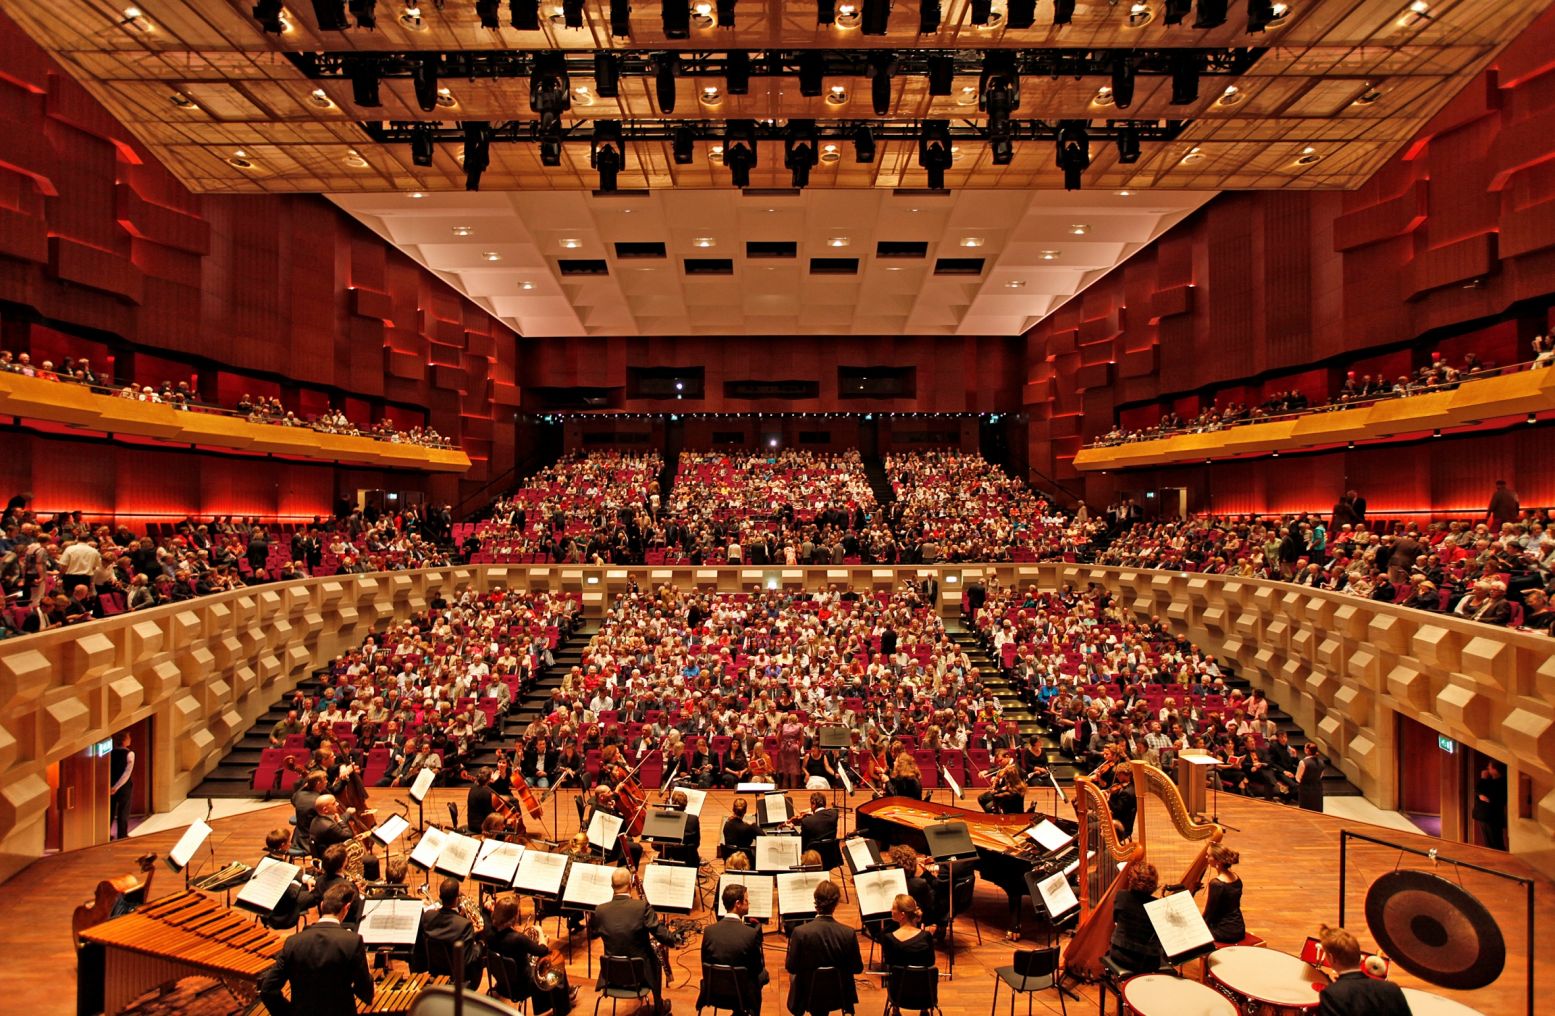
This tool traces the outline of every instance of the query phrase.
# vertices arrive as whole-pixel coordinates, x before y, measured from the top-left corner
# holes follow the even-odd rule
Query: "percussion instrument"
[[[1403,991],[1413,1016],[1484,1016],[1481,1012],[1464,1004],[1427,991],[1403,986]]]
[[[156,853],[149,853],[137,859],[139,872],[100,881],[96,887],[93,900],[76,907],[72,917],[72,935],[75,946],[79,949],[81,944],[81,933],[86,929],[108,920],[116,908],[129,909],[147,897],[155,874]]]
[[[1290,954],[1262,947],[1232,946],[1210,953],[1206,959],[1206,983],[1217,989],[1249,1016],[1300,1016],[1318,1011],[1320,989],[1331,980],[1327,974]]]
[[[190,976],[214,977],[242,1001],[256,995],[258,979],[273,963],[280,950],[283,939],[242,914],[197,891],[183,891],[143,905],[134,912],[81,932],[82,940],[104,947],[103,1011],[112,1016],[148,990]]]
[[[424,989],[415,999],[408,1011],[410,1016],[452,1016],[456,1012],[454,988],[442,986]],[[465,992],[462,999],[463,1012],[472,1016],[523,1016],[523,1011],[483,994]]]
[[[402,1016],[408,1012],[418,997],[429,988],[446,987],[451,981],[446,975],[435,976],[425,973],[387,972],[375,979],[373,1003],[364,1005],[358,1001],[358,1016]],[[242,1011],[241,1016],[269,1016],[269,1010],[258,1000]],[[290,985],[283,988],[283,994],[290,1000]],[[467,993],[467,1001],[476,996]]]
[[[1146,974],[1133,977],[1124,982],[1121,989],[1123,1013],[1135,1016],[1239,1016],[1236,1006],[1220,993],[1200,983],[1165,974]]]

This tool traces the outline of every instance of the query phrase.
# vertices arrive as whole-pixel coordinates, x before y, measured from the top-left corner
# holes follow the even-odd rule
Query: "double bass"
[[[96,886],[93,899],[76,907],[72,914],[71,928],[74,945],[79,950],[82,944],[80,936],[82,931],[133,910],[148,899],[155,872],[157,853],[147,853],[136,860],[139,871],[115,878],[102,880]]]

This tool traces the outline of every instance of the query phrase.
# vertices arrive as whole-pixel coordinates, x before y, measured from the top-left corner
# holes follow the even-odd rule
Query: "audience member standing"
[[[1505,480],[1497,480],[1495,489],[1490,500],[1487,513],[1487,521],[1497,526],[1518,520],[1520,516],[1520,501],[1517,494],[1509,488]]]

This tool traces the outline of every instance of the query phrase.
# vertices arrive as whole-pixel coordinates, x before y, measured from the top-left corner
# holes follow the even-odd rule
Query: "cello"
[[[129,912],[148,899],[158,857],[157,853],[147,853],[136,860],[140,872],[100,881],[94,890],[94,899],[75,908],[71,920],[72,938],[77,949],[81,947],[81,932],[121,914]]]

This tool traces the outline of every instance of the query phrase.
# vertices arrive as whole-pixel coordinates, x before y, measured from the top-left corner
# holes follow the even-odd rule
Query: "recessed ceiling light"
[[[426,197],[425,192],[417,191],[413,191],[408,194],[408,197],[412,199],[422,199]]]
[[[422,14],[418,4],[408,4],[399,17],[399,22],[411,31],[425,31],[427,27],[422,18]]]
[[[493,251],[487,251],[482,253],[482,257],[489,262],[498,262],[502,260],[502,256],[499,252]]]
[[[704,87],[701,92],[701,101],[708,104],[716,104],[721,100],[722,96],[720,89],[716,86],[709,85]]]
[[[846,103],[848,99],[848,93],[845,86],[838,84],[831,86],[828,92],[826,100],[829,104],[838,105]]]
[[[1043,250],[1041,253],[1041,259],[1045,261],[1050,261],[1058,259],[1060,255],[1060,251],[1056,250]]]
[[[1076,236],[1083,236],[1088,234],[1091,227],[1087,224],[1078,223],[1070,225],[1069,233]]]
[[[248,170],[254,168],[254,164],[249,158],[244,150],[238,149],[225,160],[228,164],[240,169]]]
[[[1322,155],[1316,154],[1314,150],[1309,147],[1295,160],[1295,164],[1299,166],[1308,166],[1316,163],[1322,159]]]
[[[320,108],[333,108],[335,105],[323,88],[315,88],[310,94],[309,99],[310,103]]]
[[[1308,145],[1303,148],[1302,154],[1307,155],[1312,154],[1317,151],[1314,146]]]
[[[1122,190],[1117,192],[1118,196],[1126,198],[1131,197],[1133,192],[1128,190]]]
[[[350,149],[343,160],[346,165],[353,168],[364,168],[368,166],[367,160],[356,149]]]
[[[1228,85],[1217,100],[1217,105],[1224,107],[1230,107],[1241,103],[1245,97],[1236,85]]]
[[[1198,146],[1194,146],[1184,155],[1180,161],[1184,164],[1192,164],[1200,161],[1204,158],[1203,154]]]
[[[724,152],[724,148],[721,144],[717,144],[710,147],[708,153],[708,158],[715,160],[721,160]]]
[[[561,238],[559,241],[560,246],[565,249],[579,249],[582,245],[582,241],[577,238],[569,238]]]
[[[463,225],[457,225],[452,227],[452,233],[457,237],[468,237],[472,235],[474,231],[473,226]]]
[[[831,164],[838,162],[841,158],[839,147],[835,144],[829,143],[822,146],[822,151],[819,158],[822,163]]]
[[[1027,285],[1024,280],[1013,280],[1005,283],[1006,288],[1016,289],[1023,288]]]
[[[552,8],[551,12],[548,17],[549,21],[554,24],[565,27],[566,19],[564,7],[557,6]]]
[[[169,98],[173,105],[181,109],[187,110],[198,109],[197,104],[187,96],[176,92],[171,94]]]
[[[697,28],[703,29],[712,27],[714,23],[712,4],[705,2],[698,2],[692,7],[693,22]]]
[[[1112,88],[1109,86],[1100,86],[1092,100],[1095,105],[1109,107],[1115,105],[1115,100]]]
[[[716,240],[712,237],[695,237],[692,242],[694,247],[703,248],[710,248],[716,245]]]
[[[1372,104],[1379,100],[1383,94],[1381,90],[1370,86],[1368,86],[1366,90],[1353,100],[1353,105],[1366,106]]]
[[[835,248],[841,248],[849,246],[850,242],[850,238],[845,236],[835,236],[828,239],[827,246]]]
[[[1127,17],[1128,25],[1135,28],[1144,26],[1152,20],[1154,15],[1153,9],[1148,3],[1136,2],[1130,6]]]
[[[535,289],[535,283],[526,280],[519,283],[519,287],[521,290],[528,291]]]
[[[984,246],[985,238],[980,236],[965,236],[960,241],[960,246],[966,248],[975,248]]]
[[[956,101],[959,106],[970,106],[976,104],[977,100],[977,89],[972,86],[963,86]]]
[[[574,100],[581,105],[593,105],[595,97],[589,87],[584,85],[580,85],[573,88]]]
[[[849,29],[857,27],[861,19],[858,8],[855,4],[845,3],[838,6],[835,15],[835,23],[837,27]]]
[[[457,100],[452,93],[450,88],[445,86],[438,89],[436,103],[440,108],[451,108],[458,105]]]
[[[123,9],[122,13],[125,19],[129,20],[133,20],[141,17],[143,13],[138,7],[131,6]]]

